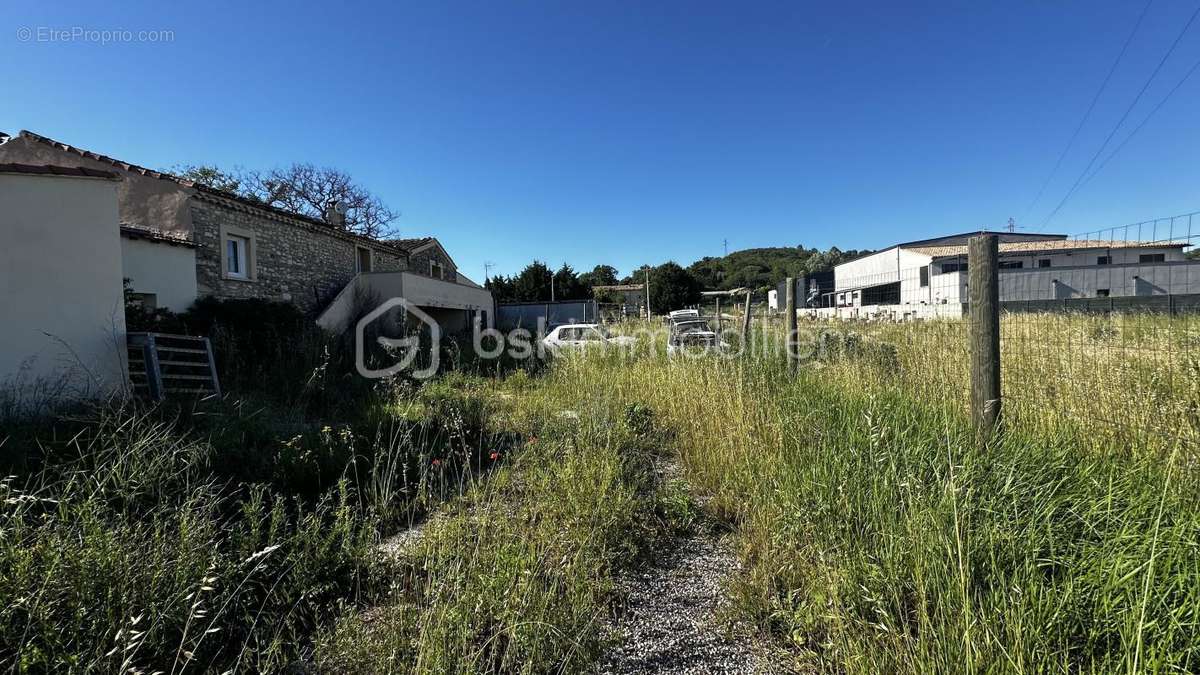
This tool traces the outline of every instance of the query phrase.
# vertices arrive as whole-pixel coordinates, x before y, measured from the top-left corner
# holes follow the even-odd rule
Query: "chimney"
[[[345,219],[346,207],[343,201],[336,199],[330,199],[327,203],[324,216],[326,221],[331,225],[340,229],[345,229]]]

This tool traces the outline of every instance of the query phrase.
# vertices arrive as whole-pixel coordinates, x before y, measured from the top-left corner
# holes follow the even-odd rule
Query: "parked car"
[[[728,347],[711,328],[707,320],[700,318],[682,318],[673,322],[668,335],[667,346],[667,352],[670,357],[684,351],[704,352],[713,351],[719,351]]]
[[[541,342],[549,352],[555,355],[570,351],[574,351],[592,347],[619,346],[632,345],[636,339],[630,336],[612,336],[605,327],[598,324],[569,324],[555,327]]]
[[[697,319],[700,317],[699,310],[695,309],[685,309],[681,310],[675,310],[668,313],[668,318],[670,322],[675,323],[679,321],[690,319]]]

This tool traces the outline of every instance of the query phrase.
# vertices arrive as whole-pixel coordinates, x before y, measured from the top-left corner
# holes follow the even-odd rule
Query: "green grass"
[[[393,595],[365,620],[359,612],[349,613],[323,644],[318,659],[321,668],[338,672],[487,673],[583,672],[595,661],[601,648],[602,623],[612,599],[612,577],[616,570],[638,556],[641,545],[662,529],[655,515],[656,488],[651,465],[653,442],[638,425],[619,415],[619,406],[596,404],[581,410],[579,420],[530,411],[539,404],[527,399],[513,413],[520,428],[535,428],[536,438],[502,461],[503,467],[464,493],[413,550],[404,553],[393,576]]]
[[[712,518],[729,526],[745,568],[730,588],[735,614],[790,650],[804,669],[837,672],[1193,672],[1200,669],[1200,482],[1195,467],[1195,410],[1200,409],[1189,347],[1196,326],[1191,320],[1024,317],[1005,331],[1031,330],[1077,348],[1064,357],[1044,342],[1011,338],[1006,354],[1007,432],[988,449],[975,448],[965,421],[965,352],[960,323],[864,326],[830,337],[821,356],[792,374],[778,357],[667,359],[657,343],[632,356],[607,352],[560,360],[538,376],[483,377],[452,374],[418,388],[405,385],[361,389],[327,367],[283,388],[281,397],[255,395],[193,409],[106,407],[42,426],[6,426],[1,449],[13,476],[0,482],[0,664],[15,672],[281,672],[305,663],[330,672],[578,672],[590,670],[605,647],[601,626],[614,604],[613,576],[639,559],[652,539]],[[381,537],[428,513],[437,513],[417,546],[390,560],[375,549]],[[689,487],[656,482],[654,464],[666,453],[676,456]],[[1124,424],[1097,427],[1092,416],[1113,415]],[[710,497],[699,515],[689,491]],[[762,331],[755,339],[778,341],[778,331]]]
[[[676,438],[687,477],[702,491],[714,495],[709,508],[734,525],[746,571],[734,589],[740,614],[792,648],[811,667],[850,672],[1001,671],[1164,672],[1197,670],[1200,656],[1195,636],[1200,615],[1199,481],[1183,440],[1144,435],[1145,443],[1103,446],[1070,417],[1055,425],[1053,409],[1027,431],[1010,424],[1010,434],[985,452],[974,448],[960,408],[915,395],[905,380],[885,371],[896,365],[868,350],[866,359],[846,354],[790,375],[779,359],[687,360],[651,355],[632,363],[600,354],[559,363],[547,384],[561,393],[574,389],[646,402]]]

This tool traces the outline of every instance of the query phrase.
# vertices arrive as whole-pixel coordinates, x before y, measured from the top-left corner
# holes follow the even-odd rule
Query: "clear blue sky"
[[[881,247],[894,241],[1005,224],[1009,216],[1035,228],[1061,199],[1162,57],[1200,0],[1155,0],[1107,90],[1041,201],[1028,208],[1143,9],[1144,1],[880,3],[850,9],[791,2],[355,2],[59,2],[8,0],[0,40],[0,131],[25,129],[154,168],[193,162],[261,168],[303,160],[345,169],[403,213],[397,225],[405,236],[432,234],[441,238],[466,274],[481,280],[485,260],[512,274],[533,257],[583,270],[608,262],[625,274],[635,265],[721,254],[724,238],[732,250],[758,246]],[[1108,166],[1069,201],[1046,229],[1072,233],[1200,209],[1200,72],[1184,85]],[[1200,20],[1195,22],[1114,141],[1119,143],[1200,57]],[[21,41],[20,28],[171,30],[172,43],[109,44]]]

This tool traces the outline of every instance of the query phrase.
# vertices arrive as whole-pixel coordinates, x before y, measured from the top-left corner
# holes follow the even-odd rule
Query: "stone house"
[[[360,275],[404,274],[431,278],[443,283],[433,307],[462,314],[455,327],[466,325],[468,314],[494,311],[490,294],[459,273],[451,257],[434,237],[381,241],[353,233],[341,226],[337,209],[330,209],[326,219],[312,218],[54,140],[26,130],[0,144],[0,163],[73,167],[112,172],[119,178],[117,189],[123,269],[133,292],[146,304],[182,311],[198,297],[253,298],[289,302],[317,316]],[[386,284],[389,291],[401,287],[399,277]]]

